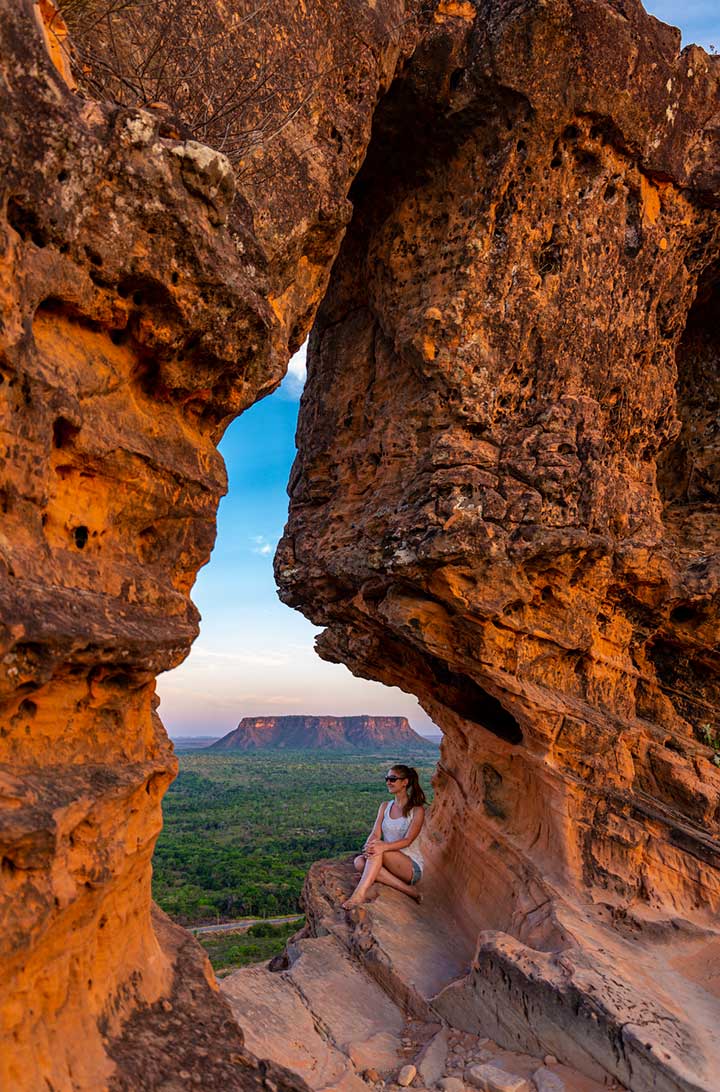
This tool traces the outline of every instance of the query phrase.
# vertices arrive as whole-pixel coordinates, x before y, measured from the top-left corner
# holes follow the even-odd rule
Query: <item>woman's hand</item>
[[[382,856],[384,849],[383,843],[374,838],[368,845],[366,849],[366,855],[373,856]]]

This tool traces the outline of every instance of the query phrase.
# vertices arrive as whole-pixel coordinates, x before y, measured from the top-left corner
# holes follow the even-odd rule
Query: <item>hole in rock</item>
[[[335,145],[338,151],[341,151],[343,146],[343,138],[341,133],[337,129],[333,124],[330,129],[330,138]]]
[[[544,277],[549,274],[555,274],[560,271],[562,264],[562,250],[559,245],[551,240],[542,247],[537,258],[537,266],[539,274]]]
[[[670,617],[671,621],[681,623],[690,622],[694,620],[700,620],[702,616],[702,612],[697,610],[689,605],[680,605],[672,610]]]
[[[586,149],[583,149],[576,154],[576,161],[580,167],[590,171],[596,170],[601,165],[596,154]]]
[[[518,744],[522,742],[523,734],[519,723],[497,698],[487,692],[473,680],[464,674],[452,671],[440,660],[434,657],[426,656],[436,680],[436,695],[441,702],[463,718],[479,725],[510,744]]]
[[[53,424],[53,444],[55,448],[60,449],[69,447],[79,432],[80,428],[64,417],[58,417]]]
[[[462,68],[457,68],[452,73],[450,77],[449,84],[450,90],[454,91],[458,90],[462,83],[465,70]]]
[[[36,213],[22,205],[18,198],[10,196],[7,206],[7,219],[10,224],[23,240],[31,239],[38,248],[44,248],[47,244],[47,238],[40,226]]]
[[[280,390],[246,410],[226,431],[219,448],[227,466],[229,490],[219,507],[217,538],[210,564],[201,570],[191,596],[203,616],[200,637],[182,666],[159,677],[160,716],[179,750],[187,736],[222,737],[235,730],[243,717],[286,717],[290,715],[407,716],[416,731],[433,732],[432,724],[415,699],[397,689],[352,676],[344,666],[319,659],[314,650],[317,627],[279,601],[273,574],[273,554],[287,518],[287,483],[294,457],[299,401],[305,377],[304,360],[298,353]],[[192,838],[176,840],[178,866],[167,861],[165,833],[161,834],[156,854],[154,882],[162,908],[196,923],[210,920],[297,912],[302,881],[279,876],[276,863],[263,864],[252,882],[235,845],[229,847],[227,818],[212,810],[202,828],[209,855],[199,856]],[[302,811],[287,813],[288,837],[298,840],[298,860],[304,872],[315,859],[337,855],[339,827],[329,825],[326,808],[316,823],[303,804]],[[208,780],[195,774],[190,758],[180,757],[180,775],[165,798],[167,808],[193,785],[207,794],[227,753],[206,754]],[[279,769],[277,778],[264,780],[257,799],[277,813],[275,794],[286,778]],[[289,760],[286,769],[293,770],[291,750],[283,750],[272,755],[235,753],[235,759]],[[207,893],[200,904],[196,886],[190,895],[179,894],[173,880],[176,874],[184,886],[197,883]],[[372,776],[384,797],[382,778],[389,756],[384,755]],[[437,754],[431,750],[422,783],[427,790]],[[158,519],[157,532],[167,541],[168,523]],[[139,524],[151,545],[154,524]],[[231,871],[232,880],[214,879],[221,867]],[[373,815],[362,813],[359,821],[372,823]],[[207,877],[208,860],[213,862],[211,882]],[[148,785],[150,796],[160,790]]]
[[[507,818],[506,806],[502,795],[503,777],[493,766],[484,763],[482,770],[484,791],[483,802],[487,814],[494,818],[503,819]]]
[[[37,712],[37,704],[30,699],[24,699],[19,706],[19,711],[29,717],[34,717]]]
[[[72,533],[75,544],[78,549],[84,549],[87,543],[89,536],[89,532],[86,526],[81,525],[73,529]]]

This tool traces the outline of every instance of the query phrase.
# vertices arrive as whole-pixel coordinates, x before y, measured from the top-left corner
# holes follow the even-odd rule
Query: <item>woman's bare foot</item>
[[[347,910],[351,910],[365,903],[366,899],[363,897],[352,896],[346,900],[342,904],[342,908]]]

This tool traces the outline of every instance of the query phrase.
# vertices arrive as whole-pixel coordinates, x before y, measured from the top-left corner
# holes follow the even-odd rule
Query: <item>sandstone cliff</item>
[[[405,717],[350,716],[346,717],[290,715],[281,717],[247,717],[242,719],[238,727],[210,746],[207,750],[309,749],[332,750],[358,750],[398,748],[398,762],[402,757],[402,748],[431,748],[435,746],[414,731]]]
[[[305,337],[350,213],[347,192],[369,140],[372,113],[415,29],[402,0],[384,0],[371,6],[273,4],[264,10],[264,33],[293,59],[275,72],[276,92],[262,107],[272,120],[273,147],[249,146],[246,169],[234,171],[224,156],[190,138],[182,120],[72,94],[52,26],[44,38],[36,14],[58,28],[52,3],[4,0],[0,3],[2,187],[0,309],[0,432],[6,469],[0,493],[0,791],[0,924],[0,1087],[17,1092],[159,1088],[163,1081],[202,1080],[205,1088],[258,1088],[272,1078],[241,1051],[242,1037],[198,952],[186,959],[187,934],[151,923],[150,860],[161,820],[160,801],[177,765],[155,709],[154,676],[183,660],[198,629],[189,589],[213,547],[217,503],[227,484],[216,445],[230,419],[280,382],[290,353]],[[244,4],[217,4],[232,25],[231,62],[215,85],[216,108],[233,80],[245,85],[257,65],[252,33],[236,28]],[[214,1043],[219,1068],[193,1054],[189,1027]],[[295,79],[298,70],[324,73],[313,94]],[[271,158],[273,186],[252,165]],[[251,98],[246,121],[261,107]]]
[[[363,965],[392,1001],[393,1030],[411,1011],[540,1055],[546,1047],[593,1079],[613,1075],[635,1090],[714,1090],[717,1070],[718,851],[718,421],[718,63],[645,14],[635,0],[437,0],[418,22],[402,0],[245,6],[237,0],[182,6],[212,43],[209,114],[217,116],[230,86],[261,87],[228,129],[232,161],[201,143],[192,104],[94,101],[107,85],[92,70],[76,96],[57,34],[42,34],[36,15],[54,20],[50,1],[0,0],[2,159],[0,405],[6,473],[0,492],[1,873],[0,1087],[18,1090],[304,1088],[303,1080],[258,1059],[242,1044],[250,1004],[233,999],[237,1023],[188,935],[150,911],[150,860],[174,758],[155,710],[154,675],[182,660],[198,628],[188,593],[213,544],[215,511],[226,480],[215,446],[230,419],[276,385],[326,295],[313,337],[289,527],[276,569],[284,596],[325,627],[322,654],[417,694],[446,735],[425,848],[433,883],[431,914],[404,922],[387,898],[349,923],[334,916],[340,888],[331,870],[309,879],[310,936],[300,943],[323,969],[322,930],[351,953],[348,980]],[[327,1087],[355,1087],[357,1062],[329,1053]],[[291,951],[283,981],[298,999],[311,980]],[[329,991],[320,981],[302,1027],[317,1029]],[[183,72],[197,64],[197,42],[173,37]],[[138,29],[157,41],[159,4]],[[353,1046],[346,1023],[337,1042]]]
[[[426,851],[463,919],[480,935],[471,970],[434,999],[433,1011],[455,1025],[540,1054],[546,1048],[593,1076],[608,1072],[634,1089],[713,1089],[720,1069],[717,1037],[720,875],[718,733],[720,542],[720,348],[718,59],[693,46],[679,53],[679,33],[646,15],[638,3],[551,2],[466,4],[467,23],[441,16],[377,110],[370,151],[351,193],[355,210],[311,339],[287,531],[275,564],[282,597],[324,627],[320,654],[356,672],[413,691],[445,734]]]

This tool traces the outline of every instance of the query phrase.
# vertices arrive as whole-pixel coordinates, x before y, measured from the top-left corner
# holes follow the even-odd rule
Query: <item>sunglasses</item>
[[[384,779],[387,782],[395,782],[399,780],[403,780],[404,778],[397,776],[390,775],[386,775]]]

